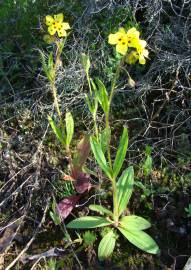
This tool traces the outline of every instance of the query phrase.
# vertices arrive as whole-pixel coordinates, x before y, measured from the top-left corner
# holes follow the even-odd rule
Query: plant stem
[[[61,111],[60,111],[58,99],[57,94],[57,89],[55,84],[55,80],[53,79],[51,83],[51,86],[53,97],[56,110],[59,117],[61,120]]]
[[[94,127],[95,131],[97,140],[99,140],[99,133],[96,119],[96,114],[94,117],[93,115]]]
[[[116,179],[114,178],[110,181],[112,182],[113,196],[113,208],[114,220],[117,224],[118,222],[118,217],[119,219],[118,210],[118,205],[117,190]]]
[[[122,65],[124,61],[123,57],[117,67],[116,72],[113,79],[111,87],[111,90],[109,98],[109,110],[110,108],[111,102],[114,94],[115,86],[116,88],[116,83],[119,77]]]
[[[51,85],[52,93],[54,101],[55,108],[59,117],[60,123],[61,128],[64,130],[64,125],[62,119],[62,114],[60,110],[58,98],[57,94],[56,79],[55,81],[56,75],[56,74],[60,61],[61,61],[60,58],[63,48],[64,45],[60,42],[64,42],[61,40],[56,42],[56,53],[54,67],[53,66],[54,71],[54,75],[51,81]]]
[[[124,60],[125,57],[123,57],[118,65],[111,85],[111,89],[109,99],[109,107],[108,112],[109,113],[105,114],[105,121],[106,129],[110,129],[110,125],[109,120],[111,104],[114,94],[117,81],[119,77],[122,66],[123,66]],[[116,223],[116,225],[118,224],[118,220],[119,216],[118,211],[118,205],[117,190],[116,179],[117,178],[113,177],[110,179],[112,183],[113,197],[113,209],[114,219]],[[111,157],[110,142],[107,146],[107,153],[108,157],[109,165],[112,171],[112,162]]]
[[[94,113],[92,113],[94,123],[94,127],[97,140],[99,140],[99,133],[96,119],[97,113],[96,115],[97,109],[96,110],[95,108],[97,108],[96,103],[97,101],[95,100],[94,106],[95,106],[94,108],[95,110]],[[89,74],[89,72],[86,72],[87,82],[88,80],[88,85],[91,97],[92,97],[92,91],[91,80]]]

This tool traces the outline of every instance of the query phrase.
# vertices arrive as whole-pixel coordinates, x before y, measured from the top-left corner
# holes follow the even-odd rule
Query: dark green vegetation
[[[191,221],[186,209],[191,201],[191,187],[190,183],[191,171],[191,122],[190,113],[191,83],[190,12],[190,3],[182,0],[172,1],[159,0],[139,1],[99,1],[19,0],[7,0],[0,4],[0,107],[1,111],[0,118],[1,123],[0,136],[0,208],[1,233],[0,248],[3,253],[0,262],[0,269],[4,269],[16,260],[13,269],[36,269],[48,269],[45,265],[55,264],[54,260],[48,263],[50,257],[55,257],[57,267],[49,269],[79,269],[79,260],[85,269],[182,269],[190,254]],[[58,203],[64,196],[72,195],[74,191],[72,185],[63,181],[63,173],[67,173],[67,159],[55,137],[48,125],[47,114],[54,113],[50,89],[42,71],[38,49],[51,50],[51,46],[42,41],[45,30],[43,19],[46,14],[55,14],[62,11],[73,29],[68,39],[62,58],[64,68],[60,70],[57,83],[63,115],[67,110],[72,111],[75,121],[75,135],[74,146],[81,136],[92,128],[91,118],[87,108],[84,104],[84,94],[88,89],[80,58],[82,52],[90,52],[92,77],[98,75],[109,86],[117,59],[113,49],[107,42],[107,35],[117,29],[119,25],[137,25],[143,37],[149,42],[150,60],[145,66],[131,66],[128,71],[136,82],[136,89],[130,89],[127,84],[127,77],[125,73],[121,75],[112,109],[112,121],[115,128],[117,143],[123,124],[128,124],[130,141],[126,161],[128,165],[132,164],[136,169],[136,179],[138,183],[130,202],[130,211],[148,219],[153,225],[149,233],[157,242],[161,249],[161,256],[154,256],[143,253],[121,239],[112,258],[101,264],[97,260],[97,241],[108,232],[101,230],[82,232],[78,235],[70,231],[73,242],[72,249],[67,236],[54,225],[49,215],[51,201],[54,196]],[[88,203],[75,209],[73,213],[77,216],[87,215],[87,206],[95,200],[99,203],[99,198],[105,199],[109,196],[98,186],[81,200]],[[145,148],[148,144],[152,147],[153,168],[151,174],[145,176],[139,164],[145,162]],[[74,218],[69,216],[67,222]],[[100,113],[100,124],[103,117]],[[90,165],[95,167],[89,159]]]

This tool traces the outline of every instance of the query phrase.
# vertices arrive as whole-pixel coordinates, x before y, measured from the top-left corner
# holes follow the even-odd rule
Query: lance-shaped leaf
[[[100,131],[99,137],[100,143],[103,153],[105,153],[107,149],[107,147],[110,143],[111,137],[111,129],[109,128],[105,128],[101,133]]]
[[[130,231],[120,227],[118,227],[119,231],[134,245],[144,251],[148,253],[154,254],[158,254],[159,252],[160,251],[158,246],[154,240],[146,233],[142,231]]]
[[[80,198],[80,196],[77,196],[73,195],[75,196],[70,196],[63,199],[57,206],[57,210],[61,219],[64,220],[71,212],[76,205],[76,204]]]
[[[107,226],[112,224],[112,222],[107,220],[107,219],[97,216],[87,216],[85,217],[81,217],[74,220],[69,223],[68,223],[66,227],[69,228],[83,229],[90,228],[95,228],[100,227]]]
[[[109,257],[112,254],[115,247],[116,239],[116,237],[113,231],[112,230],[106,234],[102,239],[99,244],[98,249],[98,256],[99,260],[104,260],[104,259]]]
[[[102,108],[105,113],[108,113],[109,109],[109,105],[108,94],[106,89],[105,86],[102,81],[97,78],[96,81],[96,83],[98,87],[97,93],[97,97]]]
[[[74,130],[74,121],[71,113],[69,112],[67,112],[65,116],[66,128],[66,145],[69,146],[71,142],[73,136]]]
[[[41,51],[40,50],[40,54],[42,66],[43,70],[45,73],[50,82],[52,82],[54,80],[55,76],[55,71],[54,67],[53,56],[51,52],[48,58],[48,63],[45,62],[47,62],[45,56],[45,54]]]
[[[48,120],[51,127],[57,138],[61,143],[64,147],[66,143],[66,138],[64,133],[63,135],[64,130],[63,132],[60,128],[59,129],[53,119],[49,116],[48,115]]]
[[[84,69],[87,75],[89,73],[90,65],[91,65],[90,62],[89,56],[84,53],[81,54],[82,64]]]
[[[53,68],[54,64],[53,54],[52,51],[49,55],[48,60],[48,66],[49,68]]]
[[[82,168],[86,161],[89,155],[90,151],[90,147],[89,136],[84,136],[80,142],[78,143],[75,155],[73,159],[73,160],[72,164],[73,162],[72,175],[75,180],[77,178],[80,171],[82,171]]]
[[[81,171],[78,175],[78,176],[75,182],[74,183],[75,188],[77,192],[81,194],[85,192],[85,191],[89,191],[90,190],[92,186],[90,182],[90,175],[86,173],[82,172]]]
[[[113,213],[111,211],[100,205],[92,204],[93,205],[89,205],[89,209],[93,211],[99,212],[99,213],[108,215],[109,216],[113,217]]]
[[[149,155],[147,155],[146,159],[143,165],[143,172],[145,176],[147,176],[151,173],[152,169],[152,157]]]
[[[128,144],[128,132],[126,127],[124,127],[122,136],[121,137],[119,145],[116,156],[113,167],[113,172],[115,177],[117,177],[117,176],[120,171],[124,161],[126,155]]]
[[[94,106],[93,106],[92,102],[87,94],[85,94],[86,105],[87,103],[89,110],[93,115],[94,110]]]
[[[100,144],[97,143],[96,138],[92,137],[90,139],[91,148],[95,158],[101,168],[110,179],[111,179],[111,171],[107,163],[103,152],[101,148]]]
[[[59,225],[61,223],[61,219],[59,214],[58,214],[56,201],[54,200],[52,204],[52,211],[50,211],[50,215],[55,224],[55,225]]]
[[[133,231],[134,230],[144,230],[150,227],[151,227],[150,221],[149,223],[146,219],[145,219],[139,216],[133,215],[129,215],[131,216],[126,216],[121,218],[120,222],[120,226],[124,228],[125,229]]]
[[[127,205],[132,194],[134,181],[134,171],[132,166],[131,166],[125,170],[120,177],[117,183],[117,187],[118,203],[118,211],[119,215],[126,209]]]

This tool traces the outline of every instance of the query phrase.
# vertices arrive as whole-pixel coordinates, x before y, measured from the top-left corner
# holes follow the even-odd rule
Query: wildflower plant
[[[47,62],[44,55],[41,51],[41,56],[43,69],[50,83],[50,87],[52,92],[54,102],[54,106],[59,120],[55,121],[49,114],[48,120],[51,127],[67,156],[69,165],[69,175],[65,174],[62,178],[66,181],[71,181],[77,194],[75,195],[67,196],[57,205],[53,200],[52,209],[50,213],[51,217],[56,225],[60,224],[71,212],[76,205],[80,198],[83,193],[87,191],[91,188],[90,178],[89,174],[83,171],[83,167],[85,162],[88,157],[90,150],[89,136],[84,136],[79,142],[75,150],[71,152],[71,143],[73,138],[74,130],[74,120],[71,112],[66,112],[64,119],[61,111],[58,97],[57,92],[56,78],[60,65],[62,65],[61,56],[68,33],[65,31],[70,29],[69,23],[63,21],[64,17],[62,13],[53,16],[47,15],[45,19],[46,24],[49,35],[44,35],[44,40],[49,43],[52,43],[54,49],[49,55]]]
[[[126,210],[133,191],[134,179],[134,171],[133,166],[130,166],[123,171],[122,170],[126,155],[128,146],[128,130],[126,126],[124,127],[114,159],[112,159],[111,150],[111,141],[112,136],[111,131],[110,116],[111,106],[118,79],[125,63],[134,64],[138,61],[142,65],[146,63],[146,58],[148,58],[148,51],[146,48],[146,41],[140,39],[140,32],[134,27],[127,31],[121,27],[118,32],[109,35],[108,43],[116,46],[116,51],[122,55],[111,83],[110,91],[107,90],[104,84],[99,78],[93,79],[90,77],[89,72],[91,65],[89,57],[82,53],[82,62],[86,75],[90,93],[85,96],[86,102],[93,119],[94,125],[94,134],[83,138],[78,145],[74,156],[70,149],[70,145],[73,137],[74,129],[74,121],[71,113],[67,111],[64,124],[62,117],[57,96],[56,79],[56,75],[61,61],[60,57],[63,49],[67,34],[66,30],[70,29],[69,23],[63,22],[63,14],[53,15],[55,16],[46,15],[46,25],[48,26],[49,38],[56,46],[55,53],[50,53],[47,63],[42,53],[42,62],[44,71],[50,83],[54,100],[54,103],[59,119],[58,125],[49,115],[48,120],[57,138],[65,149],[69,161],[70,175],[65,175],[64,179],[74,181],[74,185],[78,194],[65,198],[57,205],[53,202],[51,216],[57,226],[70,214],[82,194],[91,188],[90,175],[85,172],[83,168],[89,154],[90,146],[95,159],[103,173],[102,178],[108,179],[112,186],[113,200],[113,207],[112,211],[106,208],[102,205],[93,204],[89,206],[90,210],[100,214],[96,216],[87,216],[78,218],[73,220],[67,224],[66,228],[83,229],[92,229],[100,227],[107,227],[106,233],[103,237],[99,244],[98,251],[98,256],[100,260],[107,258],[111,255],[115,247],[116,242],[118,238],[117,231],[120,233],[133,244],[142,250],[152,254],[157,254],[159,249],[156,243],[144,230],[152,225],[142,217],[134,215],[125,215]],[[97,112],[100,106],[105,116],[105,124],[104,128],[97,125]],[[134,82],[126,70],[132,87]]]
[[[133,165],[122,171],[122,167],[124,163],[128,146],[128,129],[124,126],[114,160],[111,155],[111,135],[110,113],[112,101],[115,91],[118,79],[125,63],[135,64],[138,60],[140,64],[145,64],[148,56],[148,51],[146,48],[146,41],[139,39],[140,34],[134,26],[126,32],[124,28],[120,28],[118,32],[114,34],[110,34],[108,40],[109,44],[116,46],[116,51],[122,55],[121,60],[116,68],[116,72],[111,83],[110,91],[107,90],[103,82],[99,78],[94,79],[90,78],[89,71],[91,65],[89,57],[83,53],[82,57],[82,61],[87,78],[89,89],[89,93],[86,97],[86,101],[94,122],[94,134],[90,138],[91,149],[98,164],[103,173],[103,177],[108,179],[111,183],[113,195],[113,212],[102,205],[93,204],[89,206],[89,210],[99,213],[99,215],[82,217],[75,219],[67,224],[67,228],[84,229],[92,229],[100,227],[108,227],[108,231],[101,240],[98,247],[98,256],[101,261],[110,256],[114,250],[117,238],[117,231],[119,232],[134,245],[144,251],[153,254],[157,254],[160,250],[156,243],[144,230],[149,228],[151,225],[145,218],[135,215],[124,215],[133,191],[134,179],[134,172]],[[97,112],[99,105],[103,111],[105,118],[105,127],[101,128],[96,124]],[[129,80],[132,80],[128,72]]]
[[[63,22],[64,16],[61,12],[60,14],[58,14],[53,16],[47,15],[45,19],[46,25],[49,28],[47,29],[49,34],[44,35],[44,40],[48,43],[53,44],[54,50],[54,51],[50,53],[48,57],[48,61],[46,61],[46,58],[43,52],[39,52],[41,53],[41,57],[43,69],[50,83],[51,88],[54,101],[54,103],[58,116],[60,120],[60,125],[62,125],[63,126],[61,117],[61,113],[57,94],[56,79],[56,75],[59,68],[62,64],[60,57],[62,53],[67,36],[67,32],[70,28],[70,27],[69,23],[65,22]]]

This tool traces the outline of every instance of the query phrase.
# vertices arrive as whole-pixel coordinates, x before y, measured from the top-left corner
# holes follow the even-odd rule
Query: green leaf
[[[91,148],[93,152],[95,158],[101,168],[110,179],[111,179],[111,171],[107,163],[103,152],[101,148],[100,144],[97,143],[96,138],[92,137],[90,139]]]
[[[89,206],[89,209],[93,211],[99,212],[99,213],[108,215],[112,217],[113,215],[113,213],[111,211],[100,205],[93,204]]]
[[[147,155],[146,159],[143,165],[143,172],[145,176],[147,176],[151,173],[152,169],[152,157],[149,155]]]
[[[97,96],[100,104],[102,108],[105,113],[108,113],[109,109],[109,105],[108,94],[106,89],[105,86],[101,80],[97,78],[96,81],[96,83],[98,87]]]
[[[93,228],[107,226],[112,224],[112,222],[107,220],[107,219],[97,216],[88,216],[84,217],[81,217],[74,220],[69,223],[68,223],[66,227],[69,228],[84,229],[89,228]]]
[[[129,215],[131,216],[126,216],[121,218],[120,222],[120,226],[124,228],[125,229],[132,231],[137,230],[143,230],[148,228],[152,226],[151,225],[150,222],[149,222],[145,219],[139,216],[133,215]]]
[[[48,64],[47,65],[45,55],[41,50],[40,52],[40,56],[43,70],[50,82],[52,82],[55,76],[55,72],[53,64],[53,58],[51,62],[51,53],[48,60]]]
[[[89,56],[84,53],[81,54],[82,64],[84,69],[87,75],[89,73],[90,65],[91,67]]]
[[[73,136],[74,130],[74,121],[71,113],[69,112],[67,112],[65,117],[66,127],[66,145],[69,146],[71,142]]]
[[[119,179],[117,183],[118,204],[118,209],[119,215],[126,209],[127,205],[132,194],[134,181],[134,171],[132,166],[130,166],[123,172]]]
[[[102,149],[103,153],[105,153],[107,149],[107,147],[110,143],[111,137],[111,129],[109,128],[105,128],[99,135],[100,144]]]
[[[49,55],[48,60],[48,66],[51,70],[54,66],[54,62],[53,55],[52,51]]]
[[[148,253],[154,254],[158,254],[160,250],[159,249],[158,245],[156,243],[149,235],[142,231],[130,231],[120,227],[118,227],[119,231],[134,245],[144,251]]]
[[[90,153],[90,147],[89,136],[84,136],[77,145],[77,148],[74,154],[72,164],[73,162],[73,169],[77,171],[82,171],[82,169]]]
[[[49,116],[48,115],[48,120],[50,125],[56,136],[59,141],[60,141],[63,146],[67,145],[66,144],[66,141],[65,134],[63,134],[61,129],[57,127],[57,126],[53,119]]]
[[[51,211],[50,212],[50,216],[52,219],[55,225],[59,225],[61,222],[59,215]]]
[[[117,151],[116,157],[114,162],[113,169],[114,176],[117,177],[117,176],[120,171],[124,161],[126,155],[128,144],[128,132],[126,127],[124,127],[122,136],[121,137],[118,150]]]
[[[93,79],[90,78],[90,82],[95,94],[97,93],[97,89],[96,85],[93,80]]]
[[[53,200],[52,207],[52,211],[50,211],[50,216],[55,224],[55,225],[59,225],[61,222],[60,216],[59,215],[57,211],[56,210],[56,202],[57,201]]]
[[[109,257],[112,254],[115,247],[116,239],[114,232],[112,230],[106,234],[102,239],[99,244],[98,249],[98,256],[99,260],[102,260]]]
[[[152,151],[152,147],[151,147],[148,145],[147,144],[145,151],[146,155],[151,155]]]
[[[91,113],[92,115],[94,112],[94,104],[92,104],[90,99],[86,93],[85,96],[86,103],[88,106],[89,110]]]

